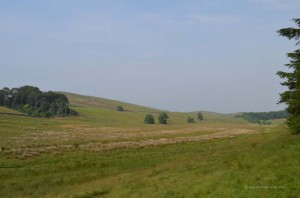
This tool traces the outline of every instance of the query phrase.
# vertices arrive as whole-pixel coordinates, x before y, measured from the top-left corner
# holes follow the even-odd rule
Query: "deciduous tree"
[[[168,116],[165,112],[161,112],[163,113],[160,113],[158,119],[160,124],[167,124],[167,121],[169,117]]]
[[[199,121],[202,121],[203,120],[203,116],[201,112],[198,112],[197,117]]]
[[[192,117],[188,116],[187,121],[187,123],[194,123],[194,119]]]
[[[155,120],[153,116],[154,115],[148,114],[145,116],[144,122],[147,124],[155,124]]]
[[[123,106],[119,105],[118,105],[116,109],[118,110],[116,111],[124,111],[124,110]]]

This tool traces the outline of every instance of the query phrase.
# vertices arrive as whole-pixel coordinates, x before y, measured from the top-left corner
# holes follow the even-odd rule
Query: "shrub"
[[[118,105],[116,109],[118,110],[116,111],[124,111],[124,108],[120,105]]]
[[[165,112],[161,112],[163,113],[160,113],[158,119],[160,124],[167,124],[167,121],[169,117],[168,116]]]
[[[197,117],[199,121],[202,121],[203,120],[203,116],[201,112],[198,112]]]
[[[145,116],[144,122],[147,124],[155,124],[155,120],[153,116],[154,115],[148,114]]]
[[[31,115],[34,111],[33,112],[33,108],[31,108],[29,104],[27,104],[23,106],[22,110],[23,112]]]
[[[193,118],[189,116],[188,115],[187,122],[188,123],[195,123]]]

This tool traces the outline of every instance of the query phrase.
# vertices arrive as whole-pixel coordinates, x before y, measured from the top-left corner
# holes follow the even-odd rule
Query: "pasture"
[[[180,197],[297,197],[300,193],[299,187],[300,165],[298,157],[300,153],[299,136],[294,136],[289,133],[283,120],[275,120],[271,126],[259,126],[231,116],[207,112],[203,112],[204,120],[193,124],[186,123],[186,118],[190,116],[196,118],[196,112],[189,113],[167,112],[169,116],[169,124],[165,125],[156,124],[152,125],[147,125],[143,123],[144,116],[148,113],[154,114],[156,120],[160,110],[110,100],[66,93],[73,108],[79,112],[79,116],[52,118],[38,118],[25,116],[7,108],[1,108],[0,121],[0,191],[1,197]],[[126,111],[119,112],[115,110],[117,105],[122,105]]]

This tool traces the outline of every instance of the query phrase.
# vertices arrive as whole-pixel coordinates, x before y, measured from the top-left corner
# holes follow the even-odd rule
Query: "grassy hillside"
[[[4,114],[2,113],[6,114],[4,113],[9,114],[22,115],[26,115],[23,113],[18,111],[8,108],[1,106],[0,107],[0,113]]]
[[[169,123],[170,125],[177,124],[181,125],[186,123],[186,118],[189,116],[193,117],[196,121],[197,116],[197,112],[185,113],[173,112],[169,112],[168,111],[145,107],[113,100],[89,96],[85,96],[69,93],[64,92],[74,109],[78,111],[81,115],[81,117],[88,117],[92,119],[96,119],[99,121],[98,124],[105,125],[121,125],[123,126],[129,124],[143,124],[144,117],[148,113],[153,114],[157,119],[159,112],[168,112],[168,114],[170,116]],[[224,123],[247,123],[242,119],[232,119],[232,117],[227,115],[209,112],[203,112],[205,121],[210,121]],[[115,110],[118,105],[122,105],[126,111],[123,112],[119,112]]]
[[[162,111],[157,109],[142,106],[123,102],[119,101],[102,98],[90,96],[85,96],[77,94],[64,92],[60,92],[67,96],[71,104],[77,106],[89,107],[107,109],[112,110],[116,110],[117,105],[121,105],[124,107],[125,111],[138,112],[155,112]]]
[[[67,94],[72,105],[80,114],[80,116],[56,118],[38,118],[16,115],[14,111],[4,108],[0,108],[0,181],[0,191],[1,197],[154,197],[275,197],[295,197],[300,194],[299,187],[299,136],[292,136],[285,127],[282,119],[271,126],[260,126],[256,124],[251,124],[241,119],[235,119],[231,116],[214,113],[203,112],[204,120],[193,124],[186,123],[187,115],[196,118],[197,113],[190,113],[168,112],[170,124],[164,125],[144,125],[143,120],[146,113],[152,113],[156,118],[160,110],[99,98]],[[119,112],[114,109],[118,105],[122,105],[127,111]]]

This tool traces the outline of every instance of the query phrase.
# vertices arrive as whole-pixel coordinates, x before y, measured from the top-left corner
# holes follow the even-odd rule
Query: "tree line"
[[[43,117],[49,117],[71,115],[77,115],[77,112],[69,108],[69,103],[68,99],[64,94],[51,91],[45,92],[40,91],[38,87],[30,86],[21,86],[23,87],[9,89],[8,87],[4,87],[4,88],[0,90],[0,106],[11,108],[25,113],[32,116]]]
[[[286,118],[290,115],[289,114],[286,110],[282,110],[280,111],[262,112],[244,112],[239,114],[234,117],[238,118],[242,118],[248,121],[248,122],[262,124],[270,124],[272,123],[268,120],[277,119]]]

